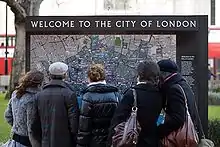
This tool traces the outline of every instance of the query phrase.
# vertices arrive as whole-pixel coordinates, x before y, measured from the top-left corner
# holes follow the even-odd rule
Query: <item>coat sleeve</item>
[[[27,105],[27,123],[28,133],[29,139],[32,145],[32,146],[37,147],[41,146],[40,145],[40,141],[35,138],[34,137],[31,127],[34,122],[33,121],[35,118],[36,113],[37,109],[35,106],[35,105],[34,101],[35,103],[34,99],[33,101],[30,101]],[[41,129],[40,127],[39,129]]]
[[[69,96],[66,100],[66,105],[68,113],[68,118],[71,131],[71,132],[73,136],[74,142],[76,139],[78,127],[79,113],[79,108],[76,95],[77,94],[73,93],[70,98]]]
[[[12,107],[12,99],[10,99],[7,106],[6,111],[5,109],[5,113],[4,116],[5,114],[5,119],[8,123],[9,124],[12,126],[13,124],[13,120]]]
[[[83,98],[82,101],[81,109],[80,109],[79,126],[77,140],[77,147],[85,147],[89,146],[89,143],[91,138],[92,122],[92,117],[91,119],[93,106],[92,102],[87,99]]]
[[[118,106],[112,119],[111,124],[109,131],[108,139],[107,143],[107,147],[110,147],[111,145],[112,139],[113,134],[114,136],[114,128],[119,124],[122,122],[127,120],[130,115],[134,100],[133,97],[132,91],[130,90],[128,90],[122,97],[122,98]]]
[[[179,128],[183,126],[185,121],[186,115],[185,99],[183,94],[181,90],[181,89],[176,86],[173,86],[168,90],[166,95],[167,97],[166,116],[164,124],[160,125],[159,128],[159,133],[161,138],[162,138],[169,135],[172,132],[179,129]]]
[[[41,138],[42,138],[41,134],[42,134],[41,126],[41,122],[39,113],[38,108],[38,98],[36,94],[33,99],[33,101],[31,101],[30,105],[28,105],[27,111],[27,115],[28,123],[27,121],[28,127],[28,131],[29,135],[32,135],[28,137],[30,137],[30,140],[33,146],[34,146],[33,143],[35,144],[36,142],[36,144],[41,143]]]

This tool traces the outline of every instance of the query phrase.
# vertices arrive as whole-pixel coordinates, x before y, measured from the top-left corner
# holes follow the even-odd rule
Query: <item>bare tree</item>
[[[26,16],[35,16],[39,15],[40,4],[41,4],[43,0],[0,0],[1,1],[6,2],[7,4],[11,9],[15,16],[15,20],[16,40],[16,45],[14,53],[13,67],[12,70],[10,81],[9,94],[8,92],[9,96],[14,89],[16,84],[18,83],[19,79],[25,71],[24,72],[25,66],[25,20]]]

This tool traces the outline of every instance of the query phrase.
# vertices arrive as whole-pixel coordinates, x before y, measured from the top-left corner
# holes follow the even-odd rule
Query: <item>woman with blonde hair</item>
[[[82,104],[80,113],[79,124],[78,134],[77,141],[77,147],[105,147],[107,142],[108,135],[112,117],[117,107],[119,99],[118,94],[118,89],[115,87],[108,85],[105,80],[105,72],[104,67],[100,64],[94,64],[89,67],[88,74],[88,79],[89,83],[87,87],[83,93]]]
[[[5,112],[5,118],[8,123],[12,126],[12,135],[13,133],[12,141],[14,145],[15,143],[17,147],[29,147],[33,146],[30,141],[31,139],[31,129],[30,127],[33,120],[33,114],[32,116],[34,109],[34,95],[39,91],[41,86],[44,79],[44,76],[42,72],[38,71],[31,71],[24,75],[24,76],[21,80],[18,87],[16,87],[16,89],[12,94],[12,96],[9,102]]]

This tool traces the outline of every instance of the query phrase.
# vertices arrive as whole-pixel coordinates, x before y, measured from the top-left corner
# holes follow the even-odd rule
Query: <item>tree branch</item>
[[[33,16],[38,16],[39,14],[39,12],[40,6],[43,1],[44,0],[34,0],[33,5],[34,6],[33,11]]]
[[[27,15],[25,11],[22,7],[21,5],[20,7],[20,5],[17,1],[13,0],[0,0],[1,1],[6,2],[9,7],[10,7],[12,12],[14,13],[15,17],[20,17],[18,18],[24,19]]]
[[[40,5],[43,1],[44,0],[37,0],[38,4]]]

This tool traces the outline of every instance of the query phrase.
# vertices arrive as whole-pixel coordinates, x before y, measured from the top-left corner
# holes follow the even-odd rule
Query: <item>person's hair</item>
[[[139,81],[142,82],[150,83],[156,86],[158,86],[159,80],[160,71],[159,67],[156,62],[150,61],[143,61],[141,62],[140,62],[137,68],[138,75],[139,77]]]
[[[91,82],[96,82],[105,80],[105,73],[104,66],[100,64],[93,64],[89,67],[88,72],[88,76]]]
[[[19,84],[16,88],[16,94],[17,98],[21,98],[26,92],[26,89],[29,88],[36,88],[40,85],[41,85],[44,79],[44,74],[42,72],[38,71],[32,71],[28,72],[20,79]]]
[[[67,74],[61,75],[54,75],[50,74],[50,79],[55,80],[61,80],[65,79],[66,75]]]

